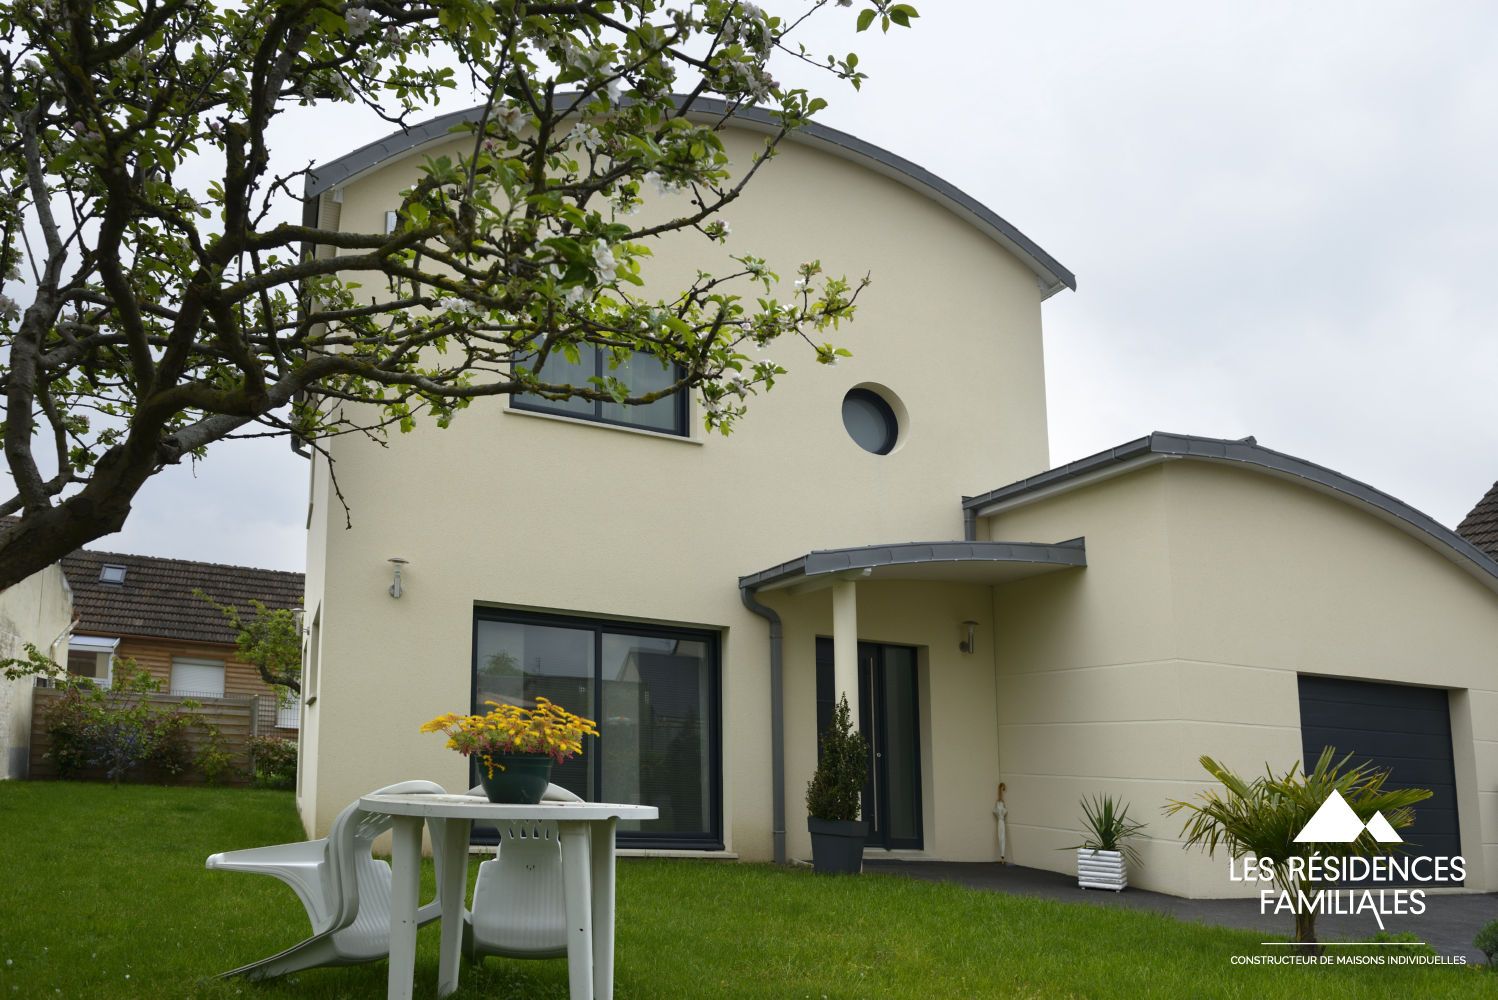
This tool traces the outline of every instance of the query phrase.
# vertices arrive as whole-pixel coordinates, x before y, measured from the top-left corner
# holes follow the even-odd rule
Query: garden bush
[[[67,778],[93,768],[101,769],[109,780],[117,783],[145,766],[167,776],[181,776],[193,763],[186,731],[200,723],[191,701],[176,705],[153,705],[148,696],[161,690],[161,682],[126,657],[116,662],[113,687],[106,691],[87,679],[59,678],[64,693],[47,714],[45,722],[52,744],[50,754],[60,774]]]
[[[281,738],[256,736],[251,738],[249,743],[253,761],[253,782],[258,788],[291,789],[295,784],[297,765],[297,745],[295,741]]]
[[[194,760],[199,771],[210,785],[219,785],[235,774],[236,770],[234,756],[219,727],[205,720],[198,720],[205,734],[203,742]]]
[[[1475,947],[1486,956],[1489,967],[1493,967],[1495,962],[1495,956],[1498,956],[1498,920],[1493,920],[1484,926],[1479,932],[1474,940]]]
[[[59,666],[28,644],[26,657],[0,661],[0,675],[12,680],[33,676],[49,679],[62,693],[42,719],[52,746],[47,754],[63,778],[85,776],[95,770],[116,784],[130,777],[179,778],[195,766],[210,783],[217,783],[233,771],[233,757],[219,729],[196,712],[200,704],[188,698],[176,703],[154,703],[150,696],[162,692],[162,682],[127,657],[115,661],[111,688],[100,688],[92,678],[70,676]],[[194,753],[189,734],[195,728],[205,731],[203,745]]]

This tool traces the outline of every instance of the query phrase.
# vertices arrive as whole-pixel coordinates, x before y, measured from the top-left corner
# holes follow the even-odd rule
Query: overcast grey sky
[[[1053,2],[1045,4],[918,0],[922,17],[914,31],[853,37],[850,10],[832,10],[815,32],[827,47],[858,50],[872,77],[860,94],[821,82],[834,103],[820,120],[907,157],[960,187],[1014,223],[1078,275],[1079,292],[1063,292],[1044,305],[1052,460],[1060,464],[1157,429],[1230,437],[1255,434],[1261,443],[1363,479],[1453,526],[1498,477],[1498,198],[1493,177],[1498,134],[1498,6],[1482,3],[1261,2],[1254,4]],[[200,467],[170,470],[145,488],[124,531],[93,547],[301,569],[307,471],[281,441],[217,446]],[[285,166],[329,159],[387,132],[382,124],[343,108],[298,112],[277,134]]]

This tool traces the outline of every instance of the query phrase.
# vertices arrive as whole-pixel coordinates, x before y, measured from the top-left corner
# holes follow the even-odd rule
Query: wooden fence
[[[107,694],[110,699],[145,698],[158,707],[177,706],[190,699],[199,706],[190,711],[216,728],[232,761],[228,771],[221,780],[224,784],[247,785],[252,771],[248,738],[257,735],[274,735],[275,699],[264,695],[226,698],[192,698],[163,694]],[[51,709],[66,692],[58,688],[38,686],[33,689],[33,707],[29,770],[30,779],[55,779],[60,777],[54,762],[47,755],[51,745],[47,719]],[[191,764],[184,774],[171,776],[145,764],[132,771],[126,780],[170,784],[202,784],[205,780],[199,770]],[[190,760],[194,758],[207,741],[206,727],[193,726],[186,729]],[[73,774],[68,777],[88,780],[104,780],[102,769],[92,769]],[[270,703],[268,712],[259,704],[263,700]]]

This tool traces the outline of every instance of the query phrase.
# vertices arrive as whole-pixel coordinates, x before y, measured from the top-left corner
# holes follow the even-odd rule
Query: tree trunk
[[[134,434],[124,443],[113,447],[95,464],[86,487],[51,506],[23,511],[23,517],[7,525],[0,521],[0,591],[7,588],[44,569],[88,543],[122,529],[134,498],[159,465],[156,445],[144,434]]]
[[[1319,955],[1323,949],[1318,945],[1315,930],[1316,912],[1312,909],[1306,908],[1295,913],[1295,942],[1311,945],[1301,950],[1306,954]]]
[[[128,502],[109,505],[112,509],[102,510],[81,495],[70,498],[56,506],[27,514],[19,520],[0,528],[0,591],[5,589],[44,569],[90,542],[119,530],[129,510]]]

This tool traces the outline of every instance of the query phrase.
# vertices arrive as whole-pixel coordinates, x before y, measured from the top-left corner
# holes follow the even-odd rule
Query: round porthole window
[[[842,406],[842,417],[845,428],[854,441],[863,449],[874,454],[883,455],[893,450],[899,434],[899,422],[891,405],[876,392],[863,388],[854,388],[845,395]]]

